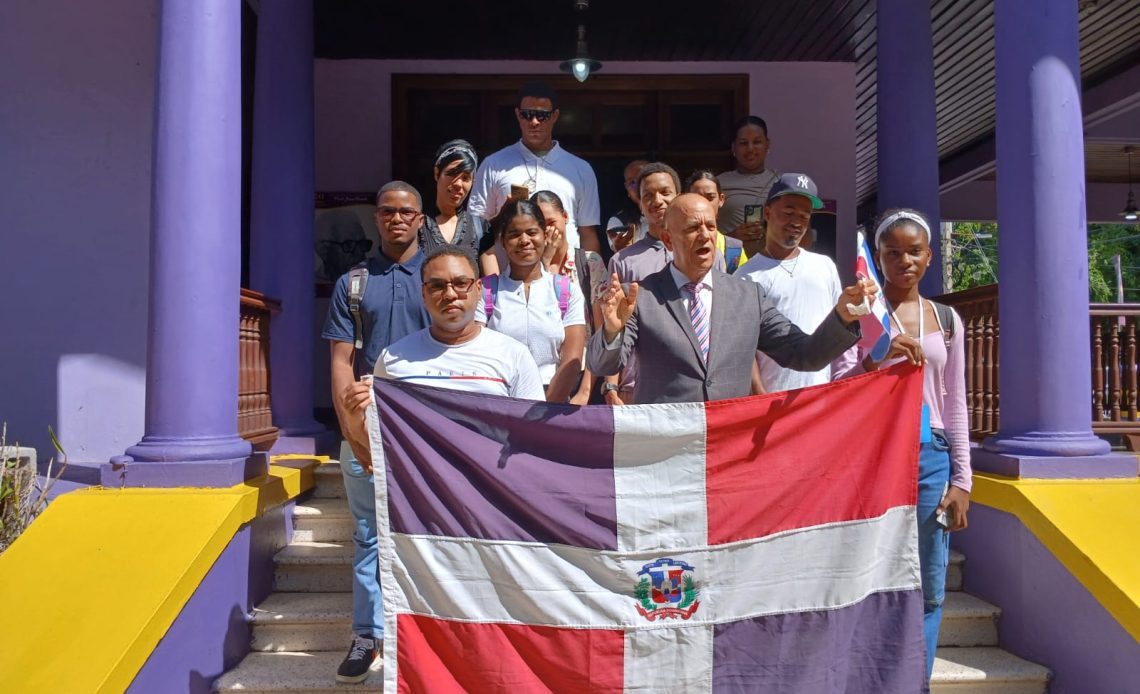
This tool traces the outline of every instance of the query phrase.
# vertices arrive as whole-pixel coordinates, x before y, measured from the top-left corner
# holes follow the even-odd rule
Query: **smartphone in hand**
[[[946,510],[936,513],[935,521],[945,529],[949,529],[953,523],[952,510],[948,508]],[[947,483],[944,487],[942,497],[944,500],[949,488],[949,484]]]
[[[757,223],[763,221],[763,205],[757,204],[746,204],[744,207],[744,223]]]

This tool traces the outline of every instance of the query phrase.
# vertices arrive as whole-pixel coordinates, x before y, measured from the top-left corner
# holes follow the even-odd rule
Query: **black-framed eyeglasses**
[[[449,286],[461,297],[465,297],[477,280],[472,278],[461,277],[450,281],[435,278],[424,281],[424,285],[430,295],[435,296],[439,296],[445,293]]]
[[[553,114],[553,110],[529,109],[519,109],[519,116],[522,120],[527,121],[536,120],[541,123],[546,121],[551,118]]]
[[[380,206],[377,209],[382,218],[390,219],[398,214],[403,219],[407,221],[412,221],[421,214],[421,211],[408,207],[398,208],[387,206]]]

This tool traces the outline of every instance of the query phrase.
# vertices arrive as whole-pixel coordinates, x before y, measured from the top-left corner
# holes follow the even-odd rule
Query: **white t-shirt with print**
[[[565,328],[577,325],[585,325],[585,308],[583,295],[576,281],[568,280],[568,309],[564,317],[561,312],[553,276],[543,268],[541,278],[531,282],[529,302],[525,293],[524,282],[511,279],[507,273],[499,275],[498,289],[494,297],[493,316],[487,318],[484,303],[485,292],[480,298],[476,309],[475,320],[526,345],[537,365],[542,383],[547,384],[553,377],[560,362],[560,351],[565,335]]]
[[[759,253],[752,257],[736,271],[735,276],[748,279],[759,284],[764,295],[773,302],[779,311],[804,332],[812,333],[837,305],[842,288],[835,264],[826,256],[801,249],[798,255],[782,262]],[[758,351],[757,359],[766,392],[777,392],[830,382],[836,376],[846,371],[853,363],[856,353],[849,350],[827,367],[815,372],[802,372],[782,367],[764,353]]]
[[[482,327],[475,339],[460,344],[450,345],[440,342],[431,336],[429,328],[411,334],[397,341],[382,352],[376,363],[374,376],[469,392],[497,395],[530,400],[545,400],[545,395],[536,364],[525,346],[512,338]]]
[[[601,214],[595,172],[586,161],[564,150],[556,141],[552,149],[543,157],[536,156],[520,141],[488,156],[480,165],[475,175],[468,202],[468,211],[487,220],[494,218],[509,198],[512,185],[528,186],[531,195],[544,189],[557,194],[567,212],[566,237],[571,250],[580,247],[579,226],[599,226]],[[527,185],[533,179],[533,185]]]

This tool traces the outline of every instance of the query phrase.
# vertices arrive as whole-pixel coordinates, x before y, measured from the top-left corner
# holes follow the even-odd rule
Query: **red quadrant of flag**
[[[487,691],[520,693],[539,692],[622,692],[624,684],[624,635],[621,629],[577,629],[494,623],[471,623],[438,619],[401,613],[397,619],[397,656],[400,692],[443,694]]]
[[[707,502],[709,543],[714,545],[762,537],[789,530],[831,523],[877,518],[894,506],[915,504],[917,488],[918,432],[921,422],[922,370],[899,364],[880,377],[860,376],[826,385],[762,396],[763,406],[754,401],[746,408],[733,401],[710,402],[705,405],[707,429]],[[911,465],[880,465],[884,461],[903,459],[914,461]]]

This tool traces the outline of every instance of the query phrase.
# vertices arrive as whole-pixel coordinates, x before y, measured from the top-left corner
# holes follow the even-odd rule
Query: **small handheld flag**
[[[855,271],[857,278],[868,278],[875,282],[878,291],[873,300],[864,300],[870,303],[869,313],[859,318],[862,335],[859,346],[865,349],[870,349],[870,354],[873,360],[880,361],[888,354],[891,340],[889,318],[882,293],[882,284],[875,268],[865,234],[860,230],[857,235],[857,255]]]

